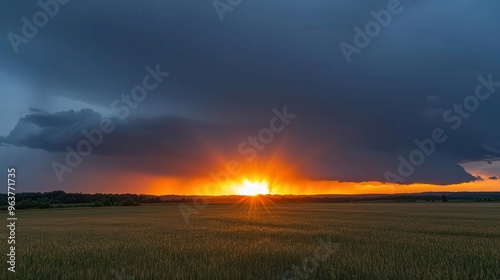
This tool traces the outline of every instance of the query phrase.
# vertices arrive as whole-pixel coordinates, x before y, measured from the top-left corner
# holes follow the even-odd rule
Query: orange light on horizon
[[[476,181],[458,184],[445,185],[419,184],[398,185],[379,182],[349,182],[327,181],[299,180],[281,181],[277,181],[273,179],[260,179],[251,177],[247,177],[238,181],[231,181],[216,188],[210,188],[205,191],[204,185],[216,185],[210,179],[204,178],[181,179],[177,178],[159,178],[153,179],[147,187],[146,191],[142,190],[136,193],[145,193],[155,195],[177,194],[178,195],[237,195],[256,196],[260,194],[269,194],[284,195],[288,194],[303,195],[328,194],[387,194],[449,191],[453,192],[462,191],[477,192],[500,191],[500,180],[490,180]],[[144,185],[144,177],[141,177],[140,184]]]
[[[266,180],[256,181],[251,181],[247,179],[244,179],[242,183],[239,185],[235,186],[235,190],[237,194],[241,195],[254,196],[261,194],[259,195],[269,194],[269,185]]]

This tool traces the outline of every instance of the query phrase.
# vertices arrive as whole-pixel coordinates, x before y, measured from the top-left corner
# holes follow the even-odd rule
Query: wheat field
[[[15,277],[4,268],[4,279],[231,279],[500,279],[500,203],[317,203],[313,204],[280,204],[258,205],[251,208],[246,205],[210,205],[190,217],[190,224],[186,223],[176,204],[145,205],[136,207],[75,208],[18,211],[16,246],[17,263]]]

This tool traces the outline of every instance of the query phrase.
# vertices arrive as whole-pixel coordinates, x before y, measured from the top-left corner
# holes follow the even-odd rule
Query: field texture
[[[176,205],[30,210],[18,212],[16,247],[16,274],[8,272],[4,261],[3,279],[190,279],[452,279],[500,279],[500,203],[368,203],[318,204],[276,204],[254,207],[250,211],[247,205],[210,205],[191,217],[188,225]],[[3,251],[8,252],[4,241]]]

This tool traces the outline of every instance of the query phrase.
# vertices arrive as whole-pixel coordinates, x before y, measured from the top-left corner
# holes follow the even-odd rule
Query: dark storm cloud
[[[457,163],[462,160],[478,160],[488,153],[480,145],[500,146],[499,109],[500,98],[496,92],[455,131],[442,121],[442,112],[475,92],[478,76],[492,73],[495,80],[500,80],[498,55],[500,22],[496,13],[500,6],[496,1],[402,1],[405,9],[348,65],[338,46],[343,41],[352,43],[355,25],[362,27],[372,19],[369,11],[385,8],[387,4],[374,1],[271,1],[267,2],[247,1],[225,17],[221,23],[210,1],[119,1],[94,1],[71,1],[15,56],[7,39],[0,44],[1,70],[30,81],[38,91],[32,93],[33,99],[58,95],[108,109],[111,102],[140,82],[146,66],[160,64],[163,70],[172,73],[168,80],[134,111],[131,120],[117,123],[117,129],[96,151],[96,155],[143,155],[151,163],[161,156],[185,156],[185,165],[211,162],[204,141],[218,137],[214,147],[228,153],[249,135],[264,126],[272,108],[286,105],[298,116],[288,132],[285,156],[307,178],[351,181],[384,180],[383,172],[397,168],[399,155],[408,155],[415,147],[414,140],[428,138],[435,127],[444,128],[450,138],[405,182],[452,183],[473,180]],[[81,138],[81,129],[93,127],[101,116],[92,111],[73,111],[44,113],[47,109],[41,105],[20,120],[14,130],[1,141],[20,146],[60,152]],[[36,3],[9,2],[8,13],[1,20],[1,33],[20,32],[21,17],[33,15],[37,8]],[[16,92],[1,93],[16,99]],[[271,154],[270,148],[263,152],[263,156]]]
[[[160,156],[171,155],[178,153],[188,154],[198,152],[201,145],[197,140],[202,131],[206,130],[209,126],[200,122],[173,116],[164,116],[145,120],[136,119],[123,121],[117,118],[111,119],[114,130],[111,134],[100,133],[104,135],[104,141],[95,148],[95,155],[115,155],[156,154]],[[0,143],[8,144],[36,149],[42,149],[54,152],[66,152],[66,147],[69,146],[75,149],[79,141],[88,139],[87,134],[93,135],[98,128],[103,118],[97,113],[89,109],[76,112],[72,110],[53,114],[47,113],[35,113],[23,117],[7,137],[0,137]]]
[[[238,145],[243,139],[235,137],[250,132],[249,126],[240,124],[234,127],[211,124],[175,116],[163,116],[146,119],[134,119],[104,118],[97,113],[89,109],[78,111],[68,111],[53,113],[33,113],[21,118],[15,128],[5,137],[0,137],[0,144],[35,149],[40,149],[51,152],[67,154],[76,151],[82,154],[87,153],[87,148],[78,149],[82,141],[92,143],[91,156],[105,156],[117,159],[115,165],[130,169],[139,170],[145,169],[150,173],[160,173],[164,175],[206,175],[215,164],[214,154],[235,154]],[[99,129],[105,119],[111,124],[112,131]],[[61,163],[65,160],[63,155]]]

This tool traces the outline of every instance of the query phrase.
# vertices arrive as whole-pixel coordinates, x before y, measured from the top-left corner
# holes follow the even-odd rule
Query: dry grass
[[[341,244],[325,261],[318,262],[316,269],[309,269],[309,279],[500,279],[500,204],[421,203],[405,204],[389,203],[353,204],[280,204],[257,208],[250,212],[242,205],[210,205],[192,218],[190,225],[186,225],[176,205],[155,205],[151,206],[34,210],[18,211],[16,279],[23,279],[265,279],[279,279],[285,271],[302,264],[304,258],[311,257],[318,246],[318,238]],[[4,280],[11,273],[4,269]]]

